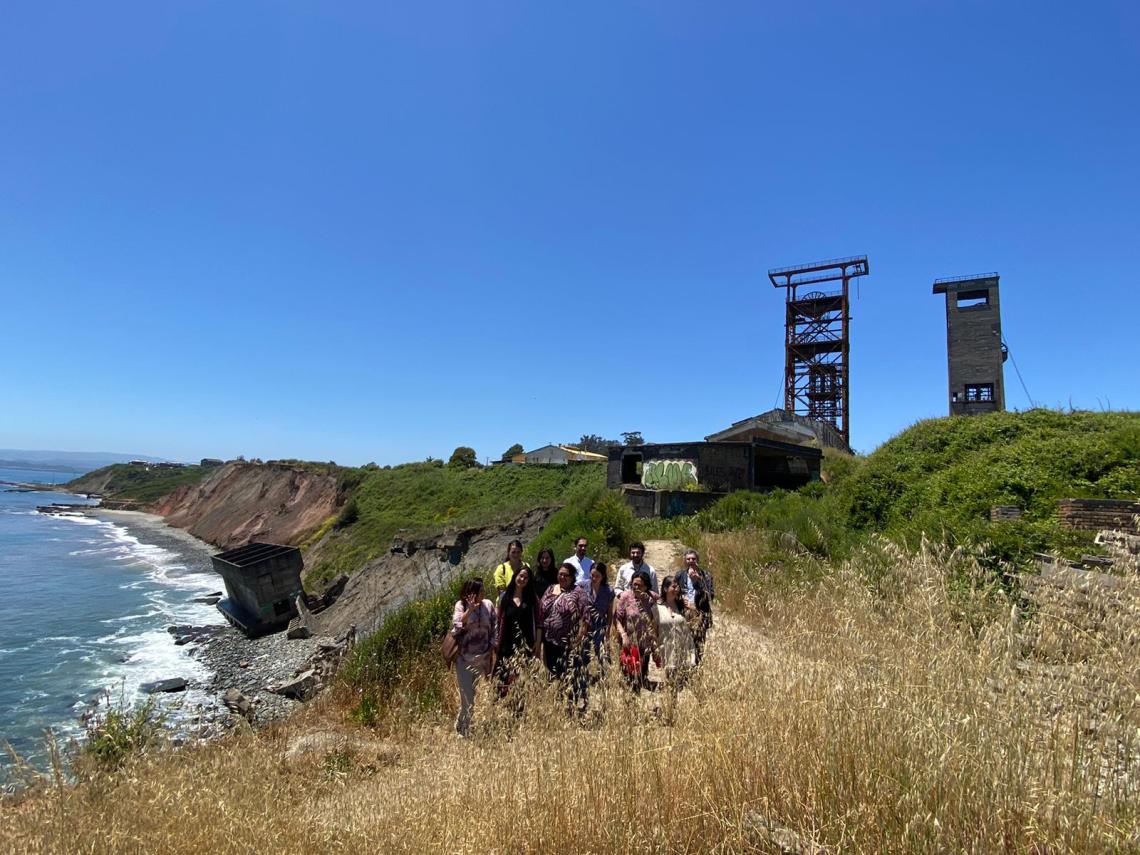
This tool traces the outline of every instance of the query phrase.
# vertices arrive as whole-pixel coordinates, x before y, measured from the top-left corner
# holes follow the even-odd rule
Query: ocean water
[[[108,692],[114,700],[132,703],[142,698],[141,683],[178,676],[199,684],[210,676],[203,664],[188,654],[192,645],[177,647],[166,627],[175,624],[211,625],[225,622],[216,608],[192,600],[224,588],[210,564],[211,547],[159,523],[136,515],[106,513],[98,516],[38,513],[35,506],[64,502],[84,503],[84,498],[56,492],[14,492],[0,483],[0,743],[7,741],[21,756],[42,767],[46,758],[44,734],[48,728],[65,739],[82,734],[79,716]],[[157,697],[173,721],[191,716],[198,705],[208,701],[201,689]],[[0,480],[58,482],[60,473],[0,469]]]

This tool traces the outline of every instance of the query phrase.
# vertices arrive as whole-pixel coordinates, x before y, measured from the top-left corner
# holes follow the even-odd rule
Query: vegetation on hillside
[[[1092,548],[1090,534],[1061,529],[1057,516],[1057,500],[1068,497],[1135,498],[1140,492],[1140,413],[1035,411],[925,420],[902,432],[864,459],[829,455],[824,464],[827,483],[813,484],[799,490],[732,494],[694,517],[650,527],[655,530],[693,539],[702,533],[752,529],[793,536],[797,545],[823,557],[842,558],[872,535],[882,535],[916,548],[924,537],[968,547],[992,568],[1025,563],[1037,551],[1057,551],[1074,557]],[[1021,521],[990,523],[992,505],[1019,505],[1024,511]]]
[[[619,496],[604,489],[601,466],[458,468],[437,463],[342,472],[347,502],[320,549],[349,569],[389,544],[396,531],[478,524],[541,504],[564,505],[527,553],[549,544],[560,553],[575,535],[586,534],[598,556],[616,559],[631,539],[666,534],[699,544],[717,575],[719,614],[702,670],[673,709],[649,695],[636,702],[613,673],[593,690],[590,727],[578,727],[545,679],[523,679],[524,717],[481,690],[473,743],[451,739],[455,688],[437,649],[460,583],[395,611],[347,660],[340,686],[283,727],[192,751],[128,753],[97,776],[0,816],[0,836],[43,849],[201,851],[221,836],[249,849],[332,847],[345,851],[495,848],[554,851],[721,848],[730,851],[822,844],[838,851],[1129,850],[1140,837],[1138,576],[1108,591],[1061,592],[1027,610],[1021,593],[995,573],[1039,549],[1085,549],[1084,538],[1056,526],[1055,501],[1066,496],[1129,498],[1140,492],[1140,414],[1035,412],[919,422],[866,458],[826,457],[826,481],[789,492],[733,494],[695,517],[664,521],[634,520]],[[213,811],[215,793],[237,778],[246,783],[209,826],[184,821]],[[282,753],[317,728],[335,736],[282,764]],[[1026,516],[1018,523],[989,524],[992,504],[1021,504]],[[488,831],[486,815],[513,817]]]
[[[66,484],[67,489],[80,493],[98,493],[114,499],[146,503],[155,501],[169,494],[180,487],[199,483],[216,469],[197,465],[178,467],[164,467],[123,463],[110,465],[86,474]]]
[[[369,560],[387,551],[399,531],[410,537],[451,529],[488,525],[520,515],[535,507],[578,505],[586,495],[597,495],[604,483],[605,471],[602,464],[542,465],[478,467],[445,466],[437,461],[429,463],[412,463],[389,468],[356,470],[358,477],[340,517],[318,533],[308,579],[319,581],[355,571]]]

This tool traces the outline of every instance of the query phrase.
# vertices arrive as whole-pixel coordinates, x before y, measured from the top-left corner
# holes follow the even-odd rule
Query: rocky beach
[[[184,728],[174,719],[175,731],[186,730],[207,739],[230,726],[241,716],[258,728],[286,717],[302,702],[322,687],[348,644],[348,640],[303,632],[290,639],[284,630],[252,639],[226,622],[201,623],[173,624],[166,627],[172,645],[185,648],[191,659],[205,668],[192,670],[199,676],[181,674],[176,666],[143,689],[159,694],[191,693],[192,712]],[[212,553],[216,548],[186,532],[168,525],[162,516],[134,511],[108,510],[101,508],[82,509],[88,516],[119,521],[144,539],[177,541],[198,553]],[[194,599],[211,608],[225,592],[220,575],[217,590]],[[164,682],[173,689],[164,691]]]

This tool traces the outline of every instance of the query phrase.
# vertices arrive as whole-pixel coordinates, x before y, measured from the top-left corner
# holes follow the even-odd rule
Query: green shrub
[[[1140,414],[1037,411],[1022,413],[1007,412],[976,416],[937,419],[920,422],[883,445],[836,486],[836,508],[857,532],[879,531],[916,546],[924,533],[957,545],[967,545],[994,562],[1024,562],[1036,551],[1060,550],[1071,553],[1089,549],[1090,537],[1062,530],[1056,516],[1056,501],[1066,497],[1126,498],[1140,493]],[[996,504],[1014,504],[1023,507],[1023,519],[1015,523],[989,524],[989,510]]]
[[[442,684],[448,674],[440,656],[432,657],[426,655],[437,651],[451,623],[453,610],[467,576],[454,580],[446,587],[425,598],[410,602],[389,613],[376,631],[357,644],[341,672],[342,679],[359,695],[352,714],[359,722],[371,725],[378,723],[399,692],[404,701],[421,710],[438,708],[443,696]],[[408,677],[414,673],[420,678],[416,686],[410,688]]]
[[[578,537],[584,536],[590,541],[590,554],[599,560],[610,562],[624,555],[629,543],[638,538],[636,522],[630,509],[620,494],[599,485],[573,497],[567,505],[554,514],[538,538],[526,547],[527,560],[533,560],[541,548],[548,547],[554,551],[556,560],[560,561],[573,552],[573,545]]]
[[[357,570],[366,562],[388,550],[398,530],[413,536],[435,532],[445,527],[452,529],[481,526],[508,520],[538,506],[564,506],[578,502],[584,494],[603,488],[606,473],[603,464],[499,466],[468,469],[442,466],[437,462],[405,464],[387,469],[361,471],[361,480],[348,502],[355,502],[357,518],[330,532],[308,569],[307,581],[315,583]]]
[[[448,462],[448,466],[455,468],[470,468],[478,465],[476,453],[474,449],[470,447],[460,446],[454,450]]]
[[[1034,552],[1058,551],[1073,557],[1093,549],[1091,534],[1061,529],[1056,512],[1057,500],[1067,497],[1130,498],[1140,493],[1140,414],[1030,411],[928,420],[914,425],[863,459],[827,452],[823,464],[828,483],[815,482],[795,491],[737,492],[691,518],[638,523],[642,532],[694,541],[701,533],[757,529],[793,537],[771,539],[774,550],[801,547],[822,558],[846,558],[854,546],[877,532],[917,548],[924,536],[965,550],[996,575],[1030,560]],[[1022,520],[995,524],[988,520],[992,505],[1015,504],[1024,508]]]
[[[354,497],[348,500],[342,508],[336,519],[333,527],[338,530],[346,528],[354,524],[359,518],[359,505],[356,498]]]
[[[140,705],[131,706],[122,698],[114,704],[108,692],[105,696],[106,710],[89,718],[85,726],[85,736],[80,748],[80,762],[88,761],[100,768],[116,768],[129,757],[140,754],[160,741],[164,733],[164,717],[157,711],[154,697],[149,697]]]

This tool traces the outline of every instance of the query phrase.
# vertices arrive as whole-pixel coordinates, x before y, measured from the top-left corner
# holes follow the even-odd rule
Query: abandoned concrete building
[[[218,602],[217,607],[230,623],[252,637],[264,634],[283,627],[297,614],[295,604],[296,598],[303,593],[301,578],[303,561],[300,550],[295,547],[255,542],[212,556],[213,567],[223,578],[228,597]]]
[[[820,478],[822,451],[818,448],[773,440],[759,438],[749,441],[698,442],[610,447],[608,456],[607,487],[620,490],[637,516],[666,518],[693,513],[711,504],[728,493],[739,490],[794,489]]]
[[[1003,364],[1008,354],[1002,338],[999,299],[999,277],[997,272],[936,280],[933,285],[933,294],[945,294],[947,338],[949,415],[966,415],[1005,410]]]
[[[851,453],[849,446],[837,428],[831,423],[812,419],[783,409],[777,408],[746,419],[735,422],[728,428],[705,437],[705,441],[750,441],[754,439],[766,439],[803,445],[813,445],[840,450],[846,453]]]

